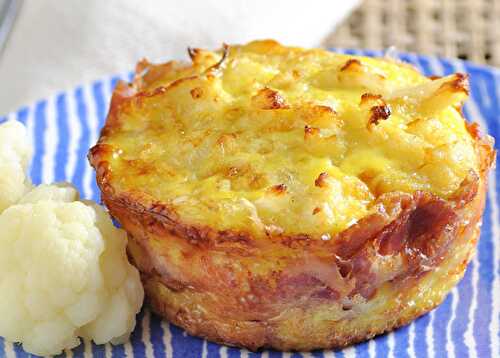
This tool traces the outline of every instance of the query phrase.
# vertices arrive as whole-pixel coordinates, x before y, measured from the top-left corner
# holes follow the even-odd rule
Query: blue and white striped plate
[[[477,254],[468,268],[464,278],[438,308],[407,326],[364,343],[336,352],[329,351],[305,353],[283,353],[271,351],[256,353],[222,346],[189,336],[182,330],[161,320],[146,309],[139,315],[137,326],[129,343],[119,346],[97,346],[86,342],[71,352],[65,354],[70,357],[167,357],[171,358],[262,357],[398,357],[500,357],[500,261],[499,200],[497,192],[500,187],[499,170],[491,173],[483,226]],[[58,94],[21,109],[5,117],[0,117],[0,122],[11,119],[25,124],[34,143],[35,153],[30,173],[34,183],[61,181],[71,181],[77,186],[83,198],[99,200],[99,193],[94,178],[94,172],[87,163],[86,156],[88,148],[94,144],[104,121],[110,96],[117,80],[121,78],[128,79],[128,75],[114,76]],[[397,54],[400,58],[418,67],[423,73],[441,75],[457,72],[466,72],[470,74],[471,96],[464,109],[466,117],[477,122],[494,137],[500,138],[500,70],[475,65],[467,62],[406,54]],[[0,358],[23,357],[28,356],[20,346],[6,342],[0,338]],[[379,56],[383,53],[372,51],[355,51],[337,50],[351,54]]]

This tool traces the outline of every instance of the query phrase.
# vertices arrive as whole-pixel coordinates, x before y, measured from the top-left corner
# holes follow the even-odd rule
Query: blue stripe
[[[403,327],[402,327],[395,331],[394,334],[395,342],[394,353],[395,357],[401,358],[408,357],[409,357],[409,353],[408,350],[410,345],[409,344],[410,340],[409,333],[410,326],[408,325]]]
[[[241,353],[240,349],[232,347],[230,347],[227,349],[228,357],[231,358],[239,358],[241,357]]]
[[[375,344],[376,356],[379,357],[387,357],[389,353],[388,338],[388,336],[389,335],[385,334],[374,338],[376,345]]]
[[[248,358],[260,358],[262,357],[262,353],[260,352],[250,352],[248,356],[250,357]],[[213,357],[209,355],[210,358]]]
[[[469,351],[467,346],[465,343],[465,333],[467,329],[467,325],[469,320],[467,313],[472,302],[471,291],[472,293],[472,271],[470,265],[466,270],[464,277],[458,286],[458,302],[456,310],[457,310],[455,321],[452,323],[451,332],[453,339],[455,355],[458,357],[469,356]]]
[[[445,357],[447,354],[446,348],[447,340],[447,328],[449,320],[451,313],[453,297],[452,295],[448,295],[442,304],[435,309],[435,315],[433,323],[434,333],[433,338],[435,355],[438,357]]]
[[[76,358],[82,358],[84,357],[85,349],[85,345],[86,343],[82,340],[81,344],[77,347],[73,349],[73,357]]]
[[[34,184],[41,184],[42,168],[42,159],[45,152],[45,142],[44,135],[46,128],[46,111],[47,103],[45,100],[37,103],[35,108],[34,139],[34,154],[31,167],[31,177]]]
[[[426,76],[430,76],[433,72],[431,67],[430,62],[428,58],[420,57],[419,56],[417,64],[415,63],[422,71]]]
[[[28,116],[29,112],[29,108],[28,107],[24,107],[17,111],[17,121],[21,122],[22,124],[26,126]]]
[[[86,158],[87,152],[90,145],[90,129],[88,123],[88,114],[87,105],[85,102],[83,94],[83,89],[80,87],[76,89],[74,96],[76,103],[77,115],[81,128],[81,135],[77,150],[77,162],[75,168],[75,172],[72,178],[72,182],[78,189],[82,193],[82,197],[88,197],[91,193],[85,193],[83,180],[86,169],[88,165]]]
[[[103,358],[106,356],[105,345],[100,345],[92,344],[92,357],[95,358]]]
[[[354,346],[356,353],[356,357],[368,357],[369,355],[369,341],[364,341],[366,342],[361,342],[357,344]]]
[[[500,107],[499,99],[497,96],[497,90],[494,76],[490,73],[487,73],[471,67],[466,67],[471,76],[470,84],[471,92],[471,97],[478,106],[480,112],[488,126],[488,128],[484,128],[483,130],[488,132],[495,137],[499,137]],[[480,82],[486,86],[486,95],[491,96],[490,104],[490,108],[486,107],[486,103],[483,98],[483,94],[479,87]],[[497,183],[497,192],[500,188],[500,184]],[[495,146],[497,149],[499,143],[497,142]]]
[[[348,55],[356,55],[357,53],[357,51],[352,49],[345,49],[344,51],[343,49],[343,53],[347,54]]]
[[[172,336],[172,340],[173,358],[201,357],[203,350],[203,341],[202,339],[190,336],[182,329],[173,325],[170,325],[170,329]]]
[[[153,313],[151,313],[150,324],[150,340],[152,344],[154,356],[160,358],[165,357],[166,348],[163,341],[164,331],[162,327],[162,321],[160,317]]]
[[[110,92],[112,93],[114,90],[118,82],[119,80],[120,82],[121,78],[120,76],[113,76],[110,81]]]
[[[142,339],[142,323],[144,316],[144,309],[137,315],[137,321],[136,326],[134,330],[131,335],[130,339],[131,347],[132,345],[133,356],[138,358],[145,357],[145,345]]]
[[[410,63],[416,65],[416,64],[413,57],[409,54],[403,53],[398,53],[398,56],[402,61]]]
[[[17,343],[13,345],[16,358],[27,358],[31,356],[31,355],[25,352],[22,348],[21,344]]]
[[[282,352],[279,352],[274,350],[270,350],[269,353],[269,358],[281,358],[282,356]]]
[[[207,341],[206,343],[207,345],[207,356],[211,358],[220,358],[220,345],[212,342]],[[260,357],[260,352],[259,355],[258,357]],[[257,356],[253,357],[256,358],[257,358]],[[250,353],[253,354],[255,353]]]
[[[57,132],[57,147],[55,155],[55,182],[61,182],[66,180],[66,165],[68,164],[69,146],[69,137],[70,135],[68,125],[68,117],[66,100],[66,96],[64,93],[57,96],[56,101],[56,110]]]
[[[112,346],[112,350],[111,354],[112,358],[122,358],[126,357],[125,348],[123,344],[119,345],[110,345]]]
[[[0,124],[1,124],[7,121],[7,117],[6,116],[2,116],[1,118],[0,116]]]
[[[375,57],[376,55],[376,51],[372,50],[364,50],[361,54],[365,56],[371,57]]]
[[[262,358],[263,352],[250,352],[248,356],[250,357],[248,358]],[[210,358],[212,357],[210,356],[209,356]]]
[[[104,93],[103,84],[102,80],[94,83],[93,87],[93,91],[96,108],[96,112],[98,123],[99,129],[103,126],[105,121],[107,108],[108,108],[106,95],[105,97]]]
[[[324,358],[325,356],[324,357],[324,352],[320,350],[316,350],[316,351],[311,352],[313,357],[318,358]]]
[[[443,68],[444,74],[446,76],[457,72],[457,69],[454,65],[450,60],[442,59],[439,61]]]
[[[500,86],[500,70],[497,76],[492,76],[492,82],[488,84],[488,91],[492,97],[493,107],[491,111],[492,117],[493,131],[493,135],[498,138],[499,134],[498,127],[498,122],[500,122],[500,99],[498,96],[498,89]],[[498,142],[495,147],[498,148]],[[496,184],[500,187],[499,183]]]
[[[100,81],[93,83],[92,89],[95,106],[96,113],[95,114],[98,120],[98,128],[102,128],[105,119],[106,109],[106,105],[105,98],[103,92],[103,83]],[[92,191],[91,196],[92,200],[98,202],[100,194],[95,179],[95,175],[92,180],[92,186],[91,184]]]
[[[417,357],[422,358],[428,358],[428,345],[427,338],[426,334],[430,324],[431,318],[431,314],[426,314],[413,322],[415,326],[415,334],[413,344]]]
[[[5,355],[5,345],[3,337],[0,336],[0,357],[4,357]],[[2,123],[1,119],[0,122],[1,123]]]

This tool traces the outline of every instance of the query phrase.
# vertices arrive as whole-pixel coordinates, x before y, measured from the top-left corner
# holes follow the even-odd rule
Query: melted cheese
[[[459,74],[432,81],[407,65],[388,60],[342,55],[320,50],[308,50],[284,47],[272,41],[256,41],[243,46],[230,46],[226,54],[197,50],[191,51],[193,66],[172,62],[162,65],[140,64],[141,73],[132,86],[134,93],[116,106],[113,127],[100,141],[112,147],[110,182],[116,191],[139,193],[171,206],[184,222],[224,230],[230,229],[248,231],[257,236],[268,234],[305,234],[319,238],[328,239],[376,209],[372,203],[381,194],[394,191],[412,192],[425,189],[445,199],[456,190],[470,169],[477,170],[477,157],[463,118],[457,109],[468,96],[464,80]]]

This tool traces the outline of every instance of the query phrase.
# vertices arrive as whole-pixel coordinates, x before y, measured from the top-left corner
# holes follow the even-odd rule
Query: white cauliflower
[[[25,174],[31,158],[32,148],[27,137],[25,127],[20,123],[16,121],[9,121],[0,125],[0,213],[8,207],[16,202],[31,188],[31,184]]]
[[[28,145],[19,126],[15,124],[0,128],[0,141],[3,136],[10,141],[8,146],[0,142],[0,202],[4,207],[0,207],[0,335],[11,341],[22,343],[25,350],[38,355],[52,355],[80,345],[80,337],[91,339],[98,344],[125,342],[135,325],[135,316],[142,306],[144,294],[138,271],[128,262],[126,251],[127,236],[124,231],[114,227],[109,216],[101,206],[87,201],[78,201],[78,191],[69,184],[41,185],[22,196],[29,185],[23,170],[29,161]],[[2,155],[12,158],[15,154],[17,159],[1,166],[3,159]],[[15,180],[9,182],[1,178],[7,176],[15,176]],[[6,136],[5,128],[12,133]],[[14,202],[18,203],[4,209]],[[11,191],[5,194],[5,188]]]

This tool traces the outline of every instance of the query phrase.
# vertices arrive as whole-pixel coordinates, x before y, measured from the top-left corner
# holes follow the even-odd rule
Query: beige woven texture
[[[369,0],[365,0],[359,8],[337,28],[337,30],[324,41],[323,45],[329,47],[377,49],[383,49],[394,45],[398,50],[426,54],[432,54],[452,58],[459,58],[500,67],[500,0]]]

